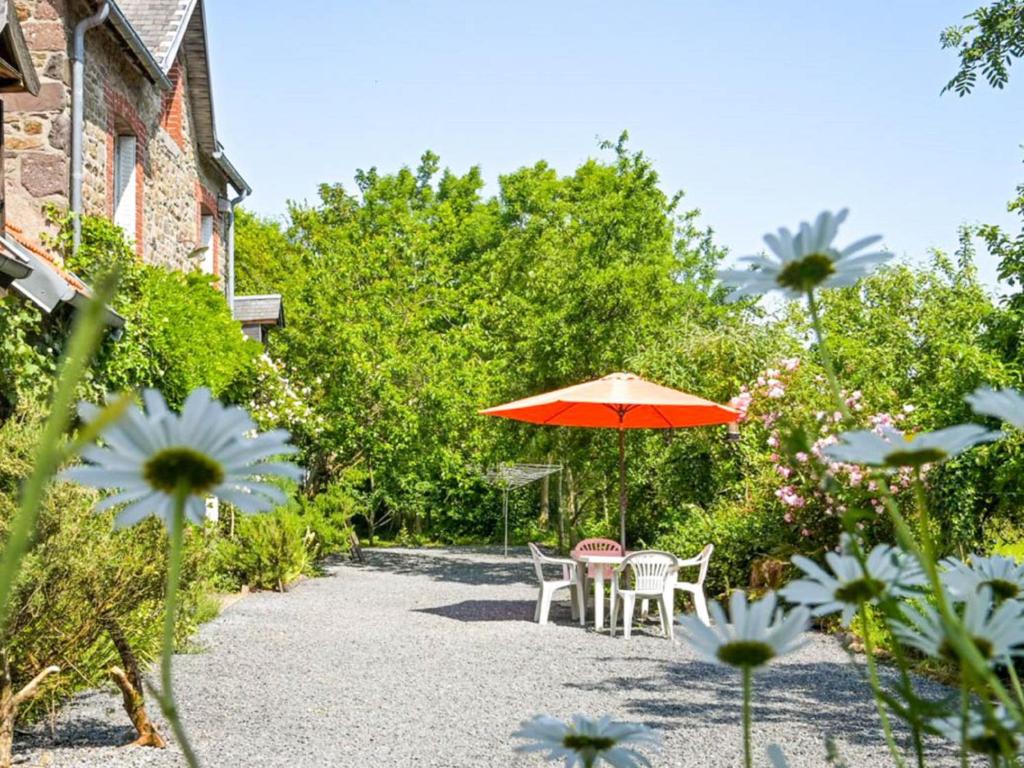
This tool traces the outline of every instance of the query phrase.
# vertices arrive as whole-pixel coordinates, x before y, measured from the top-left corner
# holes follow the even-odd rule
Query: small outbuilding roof
[[[277,325],[283,326],[285,322],[282,298],[280,294],[267,294],[263,295],[236,296],[234,300],[234,318],[243,324]]]
[[[12,280],[26,277],[32,272],[32,266],[28,259],[4,237],[0,237],[0,285],[8,285]]]
[[[27,266],[28,270],[23,276],[15,278],[9,287],[47,313],[52,313],[60,304],[65,303],[76,309],[83,308],[90,299],[91,294],[86,284],[70,271],[66,270],[58,260],[41,247],[27,239],[19,228],[7,223],[6,231],[0,238],[0,247],[4,254]],[[105,321],[110,327],[121,328],[125,319],[107,306]]]

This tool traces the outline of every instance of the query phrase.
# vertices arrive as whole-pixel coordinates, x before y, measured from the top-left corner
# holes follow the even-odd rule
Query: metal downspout
[[[234,313],[235,283],[235,207],[241,203],[249,194],[248,190],[243,190],[240,194],[229,201],[227,244],[227,283],[226,296],[229,308],[233,317]]]
[[[76,25],[74,31],[72,59],[71,134],[71,176],[70,209],[72,218],[73,234],[72,252],[77,254],[81,241],[81,219],[83,204],[83,184],[84,104],[85,34],[87,30],[103,23],[109,15],[110,5],[109,0],[103,0],[98,10],[93,15],[79,21]]]

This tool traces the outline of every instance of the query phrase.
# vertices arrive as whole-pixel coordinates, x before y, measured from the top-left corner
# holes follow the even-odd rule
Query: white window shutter
[[[128,240],[134,244],[136,231],[136,137],[128,135],[117,136],[115,149],[114,188],[115,196],[114,223],[123,229]]]
[[[202,214],[200,222],[200,240],[199,247],[204,248],[202,255],[202,271],[207,274],[213,274],[214,270],[214,218],[212,215]]]

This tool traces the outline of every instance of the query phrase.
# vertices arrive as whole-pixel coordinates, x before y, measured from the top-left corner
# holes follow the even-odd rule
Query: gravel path
[[[733,672],[697,661],[686,645],[668,643],[651,629],[627,641],[583,629],[569,620],[568,602],[554,608],[552,625],[532,623],[534,593],[532,567],[522,554],[506,559],[490,550],[370,550],[366,566],[332,566],[325,577],[302,582],[289,594],[258,593],[242,600],[200,631],[201,652],[175,659],[179,699],[194,743],[207,768],[374,768],[378,766],[538,766],[539,758],[514,755],[510,735],[520,721],[538,712],[564,717],[579,712],[644,722],[664,733],[664,748],[656,766],[736,766],[741,764],[738,678]],[[803,650],[762,674],[756,681],[755,738],[762,760],[764,745],[774,741],[783,745],[794,767],[824,765],[824,738],[834,737],[851,766],[889,765],[866,688],[834,639],[815,635]],[[174,747],[163,751],[119,746],[133,738],[117,695],[111,690],[81,695],[60,713],[54,739],[48,729],[22,738],[16,746],[17,765],[80,768],[169,768],[184,765]],[[956,765],[954,754],[937,751],[932,765]]]

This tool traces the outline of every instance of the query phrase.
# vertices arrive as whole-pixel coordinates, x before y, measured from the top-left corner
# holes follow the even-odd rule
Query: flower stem
[[[817,343],[818,351],[837,407],[842,414],[845,420],[850,421],[853,417],[843,397],[832,359],[826,342],[824,329],[821,322],[818,301],[813,289],[807,291],[808,307]]]
[[[865,652],[870,684],[882,727],[885,740],[894,762],[898,768],[904,768],[905,761],[899,750],[894,738],[886,705],[882,695],[881,685],[877,670],[874,644],[867,603],[861,606],[860,612],[863,628]]]
[[[18,509],[10,523],[8,536],[0,556],[0,634],[3,629],[15,583],[24,557],[29,549],[46,489],[61,463],[70,457],[63,436],[69,425],[78,387],[99,344],[103,329],[107,302],[114,296],[118,276],[112,273],[96,283],[93,297],[77,317],[60,370],[56,388],[52,397],[50,414],[43,428],[33,466],[33,471],[23,485]]]
[[[1020,680],[1015,668],[1015,664],[1012,657],[1006,660],[1006,664],[1011,681],[1019,705],[1024,710],[1024,689],[1022,689]]]
[[[752,768],[753,764],[752,756],[751,727],[752,667],[744,666],[742,670],[743,692],[743,706],[742,710],[743,726],[744,760],[745,768]]]
[[[961,697],[960,708],[961,722],[960,745],[960,760],[961,768],[968,768],[969,764],[967,741],[969,709],[969,689],[966,673],[961,673]]]
[[[158,697],[162,712],[170,724],[179,745],[190,768],[198,768],[199,762],[189,742],[179,715],[173,692],[172,667],[180,579],[183,554],[185,519],[185,508],[189,489],[185,483],[180,483],[174,495],[174,505],[169,536],[169,551],[161,664],[161,688]]]

